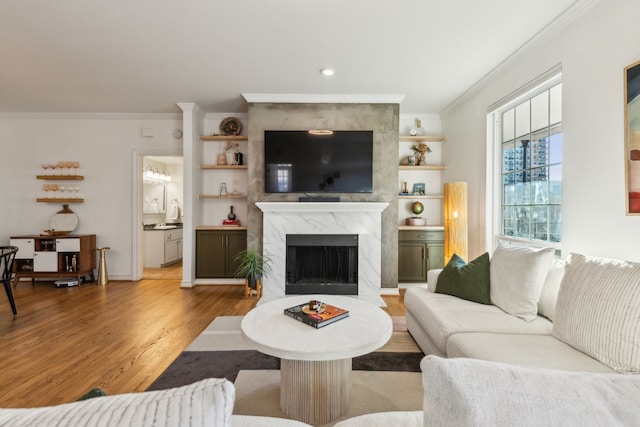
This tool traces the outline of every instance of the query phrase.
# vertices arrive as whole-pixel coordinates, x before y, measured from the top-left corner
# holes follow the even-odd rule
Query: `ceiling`
[[[2,0],[0,7],[0,112],[83,112],[162,113],[179,112],[175,102],[195,102],[208,113],[240,113],[248,111],[242,93],[297,94],[404,94],[401,113],[438,113],[569,8],[585,0],[325,0],[321,2],[306,0]],[[333,78],[323,77],[318,71],[325,66],[336,69]]]

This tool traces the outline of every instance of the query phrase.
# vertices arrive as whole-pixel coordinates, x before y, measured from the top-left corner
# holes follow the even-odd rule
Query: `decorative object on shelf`
[[[45,170],[45,176],[63,176],[61,177],[77,176],[78,169],[80,165],[80,161],[58,161],[54,163],[44,163],[40,165]],[[55,172],[56,169],[60,169],[58,173]],[[46,172],[51,168],[51,173]],[[71,169],[75,169],[72,175]],[[66,169],[66,173],[64,173],[64,169]]]
[[[236,218],[236,216],[233,211],[233,207],[231,204],[230,208],[230,212],[227,216],[228,219],[231,220],[235,220]]]
[[[408,163],[411,167],[412,166],[416,165],[416,157],[414,156],[408,156]]]
[[[410,226],[426,226],[427,224],[426,218],[418,217],[409,217],[411,218],[406,218],[405,223]]]
[[[426,187],[424,183],[417,183],[413,184],[413,195],[420,196],[422,196],[426,194]]]
[[[403,181],[402,192],[401,194],[408,194],[408,185],[407,181]]]
[[[446,265],[454,253],[464,259],[468,259],[468,230],[467,207],[467,182],[452,182],[444,184],[444,198],[443,202],[444,212],[444,264]]]
[[[421,202],[417,201],[411,205],[411,210],[415,215],[419,215],[423,213],[424,211],[424,206]]]
[[[414,144],[411,148],[415,154],[416,159],[419,166],[426,166],[426,154],[432,151],[428,144],[421,142],[422,143]]]
[[[412,128],[409,132],[410,136],[416,136],[417,134],[417,130]]]
[[[222,120],[219,127],[220,132],[224,135],[239,135],[241,131],[242,127],[240,120],[234,117],[229,117]]]
[[[234,165],[243,165],[243,154],[237,150],[236,150],[234,154]]]
[[[226,150],[222,152],[218,153],[217,158],[217,162],[216,160],[217,165],[225,165],[229,164],[227,162]]]
[[[222,182],[220,185],[219,195],[222,196],[228,196],[228,190],[226,184],[226,182]]]
[[[68,204],[63,204],[63,209],[58,212],[51,217],[49,224],[50,229],[44,231],[45,234],[55,236],[64,236],[74,231],[78,224],[78,216],[70,209]]]

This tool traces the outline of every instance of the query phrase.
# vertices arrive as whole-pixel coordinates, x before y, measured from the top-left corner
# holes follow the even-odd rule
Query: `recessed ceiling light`
[[[323,68],[320,70],[320,74],[326,77],[329,77],[334,75],[334,70],[331,68]]]

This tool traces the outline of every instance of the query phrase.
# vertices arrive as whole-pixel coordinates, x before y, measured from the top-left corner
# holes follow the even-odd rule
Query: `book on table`
[[[311,301],[284,309],[284,314],[313,327],[320,328],[345,318],[349,316],[349,311],[335,306],[316,301]]]

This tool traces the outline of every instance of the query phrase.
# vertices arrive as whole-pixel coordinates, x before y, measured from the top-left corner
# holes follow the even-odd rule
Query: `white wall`
[[[79,217],[79,225],[75,233],[97,235],[97,246],[111,246],[107,256],[110,279],[130,279],[133,273],[132,265],[134,233],[133,215],[134,189],[141,181],[133,177],[134,153],[147,154],[181,154],[183,141],[172,138],[172,130],[182,127],[182,115],[148,115],[100,114],[82,115],[60,114],[1,114],[0,119],[0,142],[2,149],[0,160],[3,182],[1,193],[3,206],[0,222],[0,244],[8,244],[11,235],[38,234],[48,228],[49,218],[62,207],[57,204],[35,202],[37,197],[43,197],[42,181],[36,179],[36,175],[44,173],[39,164],[63,160],[79,160],[81,164],[79,172],[86,179],[77,182],[85,202],[69,205]],[[155,128],[155,137],[142,137],[141,128]]]
[[[640,2],[624,0],[608,0],[600,2],[561,31],[500,72],[470,97],[450,108],[441,115],[443,130],[449,139],[444,145],[445,181],[462,180],[469,182],[469,256],[473,257],[485,252],[485,173],[486,115],[488,107],[561,62],[563,74],[563,131],[564,135],[563,186],[563,256],[570,252],[640,261],[640,248],[637,241],[640,234],[640,217],[625,215],[623,68],[640,59],[640,26],[636,24],[640,12]]]

